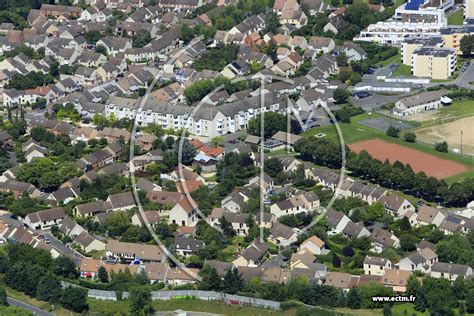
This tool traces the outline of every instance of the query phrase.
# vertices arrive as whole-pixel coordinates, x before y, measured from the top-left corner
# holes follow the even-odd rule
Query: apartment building
[[[439,34],[440,28],[447,26],[447,20],[445,16],[445,11],[454,5],[454,0],[410,0],[396,9],[392,19],[383,22],[379,22],[370,25],[359,33],[353,40],[377,42],[383,44],[400,45],[407,37],[428,38]]]
[[[382,44],[395,45],[400,45],[407,38],[429,38],[440,34],[440,29],[445,25],[434,23],[423,23],[421,22],[417,23],[397,21],[384,21],[383,22],[379,22],[370,25],[366,28],[362,30],[358,36],[354,37],[353,41],[359,41],[374,42]]]
[[[465,19],[470,18],[474,18],[474,0],[466,0],[464,1],[463,1],[465,5],[464,11],[464,15]]]
[[[108,117],[113,114],[118,119],[128,118],[129,119],[137,119],[138,124],[144,126],[153,123],[160,125],[165,129],[171,129],[175,130],[186,129],[191,133],[197,135],[211,138],[217,136],[235,132],[247,128],[248,122],[262,112],[278,112],[282,111],[284,107],[272,94],[269,93],[264,96],[264,104],[261,106],[261,96],[256,96],[217,106],[208,104],[204,104],[200,107],[192,107],[181,104],[172,105],[166,102],[162,102],[153,100],[149,100],[141,107],[141,99],[137,100],[119,97],[111,97],[105,107],[105,115]]]
[[[428,38],[408,38],[402,43],[401,47],[402,63],[411,66],[412,64],[412,52],[418,49],[426,46],[440,48],[444,46],[444,39],[440,36],[436,36]]]
[[[457,56],[454,49],[442,48],[422,47],[412,52],[412,75],[419,77],[427,77],[434,79],[446,80],[454,74],[456,66]]]
[[[443,0],[411,0],[401,5],[401,6],[396,9],[393,19],[396,20],[405,22],[416,23],[422,22],[423,23],[431,23],[446,24],[445,11],[454,5],[454,1],[452,0],[443,1]]]
[[[466,25],[462,26],[454,26],[445,27],[440,29],[440,34],[443,38],[444,42],[445,42],[444,47],[454,49],[457,54],[461,54],[460,44],[461,40],[465,35],[469,35],[474,34],[474,25]]]

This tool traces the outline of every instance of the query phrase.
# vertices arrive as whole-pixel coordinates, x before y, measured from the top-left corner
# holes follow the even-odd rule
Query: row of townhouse
[[[111,263],[106,261],[102,261],[98,259],[82,258],[79,269],[81,278],[96,279],[98,276],[99,267],[105,268],[109,275],[115,273],[128,271],[133,275],[145,275],[151,284],[156,283],[162,283],[168,285],[175,286],[196,283],[196,278],[194,277],[199,271],[199,269],[182,269],[177,267],[173,268],[168,265],[170,264],[159,262],[153,262],[133,265],[117,263]]]
[[[213,106],[205,104],[198,108],[179,104],[171,105],[166,102],[152,102],[146,99],[144,107],[140,107],[142,101],[117,97],[111,97],[105,107],[104,115],[108,117],[113,114],[119,119],[127,118],[132,119],[136,118],[138,124],[142,126],[146,126],[151,123],[159,125],[166,129],[178,130],[185,129],[191,133],[199,136],[203,136],[211,138],[229,133],[234,133],[240,130],[247,128],[249,121],[263,112],[281,112],[285,107],[271,94],[266,94],[262,105],[260,96],[251,97],[218,106]]]
[[[439,262],[437,254],[434,251],[434,245],[426,241],[422,241],[417,246],[417,251],[403,258],[396,264],[385,258],[373,256],[367,256],[365,259],[363,264],[364,274],[369,275],[383,276],[386,270],[391,269],[395,269],[412,273],[418,271],[436,278],[445,278],[451,281],[455,281],[458,276],[468,280],[473,274],[472,267],[467,265]]]
[[[45,250],[49,252],[53,258],[58,258],[61,254],[60,252],[45,242],[44,236],[30,229],[23,227],[16,227],[10,226],[7,222],[0,221],[0,240],[4,243],[8,242],[11,243],[18,243],[30,245],[34,248],[41,249]]]

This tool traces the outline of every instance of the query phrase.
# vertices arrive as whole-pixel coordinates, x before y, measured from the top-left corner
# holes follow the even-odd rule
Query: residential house
[[[321,239],[316,236],[312,236],[307,239],[301,243],[300,248],[300,252],[303,250],[308,251],[312,254],[314,255],[318,255],[322,254],[322,252],[325,246],[325,243]]]
[[[160,212],[156,211],[148,210],[142,213],[138,212],[135,213],[132,217],[132,224],[136,226],[144,226],[148,224],[152,226],[152,227],[155,226],[161,221]]]
[[[438,261],[438,257],[434,251],[429,248],[425,248],[406,257],[400,260],[397,265],[399,269],[403,270],[412,271],[420,271],[426,273],[431,271],[432,265]]]
[[[327,273],[326,278],[324,285],[331,286],[344,291],[345,292],[349,291],[352,288],[357,284],[357,278],[356,278],[352,276],[348,273],[340,272],[331,272]]]
[[[77,205],[73,208],[73,212],[75,217],[85,217],[90,216],[92,217],[100,213],[102,213],[107,212],[110,208],[110,204],[104,201],[99,200],[97,201],[91,202],[83,204]]]
[[[397,218],[401,218],[405,215],[408,210],[414,212],[415,208],[412,203],[411,203],[406,199],[400,196],[393,194],[389,194],[385,196],[381,196],[378,202],[383,205],[386,211],[391,215]]]
[[[446,216],[441,212],[441,210],[434,208],[425,204],[425,205],[421,206],[417,214],[417,225],[415,226],[420,226],[433,225],[438,226],[442,223]]]
[[[85,231],[84,231],[78,235],[75,239],[74,242],[78,245],[79,245],[82,251],[86,253],[90,253],[92,251],[101,251],[105,250],[106,246],[106,244]]]
[[[459,277],[466,279],[471,278],[473,274],[473,270],[471,266],[460,264],[456,264],[440,262],[435,262],[431,268],[430,276],[434,278],[444,278],[450,281],[455,281]]]
[[[328,223],[332,230],[330,233],[335,234],[341,234],[349,222],[352,222],[349,217],[348,217],[342,212],[335,211],[331,210],[329,210],[326,215]]]
[[[195,227],[198,221],[198,217],[197,212],[194,206],[190,203],[188,199],[183,199],[170,210],[169,215],[168,222],[171,224],[176,224],[179,226],[188,226]]]
[[[270,234],[269,241],[270,241],[278,246],[283,248],[292,244],[296,242],[298,236],[295,230],[283,224],[276,222],[276,224],[275,222],[270,230]]]
[[[385,274],[385,270],[387,269],[391,269],[392,265],[391,261],[385,258],[379,257],[370,256],[366,256],[363,263],[364,273],[364,274],[369,275],[377,275],[382,276]]]
[[[270,212],[278,218],[285,215],[293,215],[299,213],[306,212],[310,212],[319,206],[319,198],[314,192],[310,191],[296,196],[293,196],[287,199],[277,202],[270,207]]]
[[[49,229],[55,225],[59,226],[62,222],[63,218],[65,217],[65,213],[63,207],[58,207],[56,208],[48,209],[28,214],[24,219],[23,223],[32,229],[37,230],[35,229],[45,230]]]
[[[362,222],[356,223],[355,223],[351,221],[347,223],[342,232],[343,235],[349,238],[361,238],[366,236],[370,236],[370,232],[369,231],[364,225]]]
[[[138,261],[143,262],[161,262],[163,255],[163,251],[159,246],[155,245],[142,244],[123,242],[118,241],[114,240],[109,240],[106,246],[106,254],[109,259],[118,260],[121,262],[134,262]]]
[[[109,196],[106,201],[110,206],[110,210],[113,211],[125,211],[133,208],[137,206],[136,205],[134,197],[132,193],[128,191],[126,192],[110,195]]]
[[[224,218],[227,222],[231,224],[233,231],[239,236],[247,236],[250,228],[248,223],[250,216],[249,214],[241,213],[234,213],[226,210],[222,208],[214,208],[209,218],[212,225],[221,225],[221,219]]]
[[[398,269],[386,269],[382,279],[381,283],[385,286],[393,289],[394,292],[402,293],[406,292],[408,280],[412,272],[406,270]]]
[[[233,265],[238,268],[243,267],[255,267],[261,264],[265,257],[268,251],[268,245],[265,243],[261,243],[255,240],[251,245],[242,252],[241,255],[232,262]]]
[[[384,250],[390,247],[397,248],[401,247],[400,246],[400,242],[399,238],[389,231],[378,228],[375,228],[369,237],[371,241],[372,250],[377,253],[381,253]]]
[[[175,237],[173,248],[174,250],[178,255],[186,257],[187,256],[195,255],[201,250],[204,248],[204,243],[203,241],[181,236],[182,237]]]

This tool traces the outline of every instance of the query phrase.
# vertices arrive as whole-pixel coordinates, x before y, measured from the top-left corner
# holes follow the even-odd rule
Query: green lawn
[[[463,10],[459,10],[448,16],[448,25],[462,25],[464,21],[464,14]]]
[[[384,132],[358,124],[359,121],[369,118],[374,118],[384,116],[377,113],[368,114],[368,112],[360,115],[353,117],[350,124],[346,123],[338,123],[341,129],[345,144],[371,139],[378,138],[390,142],[395,143],[418,150],[446,159],[461,163],[471,168],[474,168],[474,162],[471,158],[457,154],[451,153],[441,153],[435,150],[434,147],[416,143],[410,143],[404,142],[402,138],[395,138],[387,136]],[[334,124],[329,126],[319,127],[308,130],[301,134],[304,136],[312,136],[321,133],[325,134],[327,139],[339,143],[339,138]],[[450,182],[457,181],[467,176],[471,176],[474,171],[474,170],[458,175],[455,177],[446,179]],[[456,106],[455,108],[450,111],[456,111]]]
[[[396,64],[401,65],[401,53],[399,50],[398,54],[391,57],[385,60],[380,62],[377,64],[378,66],[382,65],[384,66],[388,66],[393,63],[398,63]]]
[[[449,106],[444,107],[438,110],[437,115],[438,118],[442,118],[463,117],[471,115],[474,115],[474,100],[461,100],[463,101],[458,101],[454,102]]]
[[[398,62],[398,66],[397,69],[394,71],[393,75],[396,76],[410,76],[412,75],[412,71],[410,66],[406,65],[401,63],[401,59],[399,64]]]

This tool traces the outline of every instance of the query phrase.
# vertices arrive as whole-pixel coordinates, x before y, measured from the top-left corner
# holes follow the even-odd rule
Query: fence
[[[269,308],[273,309],[280,310],[281,306],[280,302],[273,301],[243,296],[211,291],[191,290],[172,290],[168,291],[152,291],[152,300],[175,300],[191,298],[212,301],[222,301],[234,305],[247,305],[257,307]],[[100,300],[108,300],[117,301],[118,297],[117,293],[115,291],[111,291],[88,289],[88,297]],[[67,287],[71,286],[76,287],[80,287],[80,286],[66,282],[62,282],[62,287]],[[124,299],[128,298],[129,294],[128,292],[122,292],[120,296]]]

